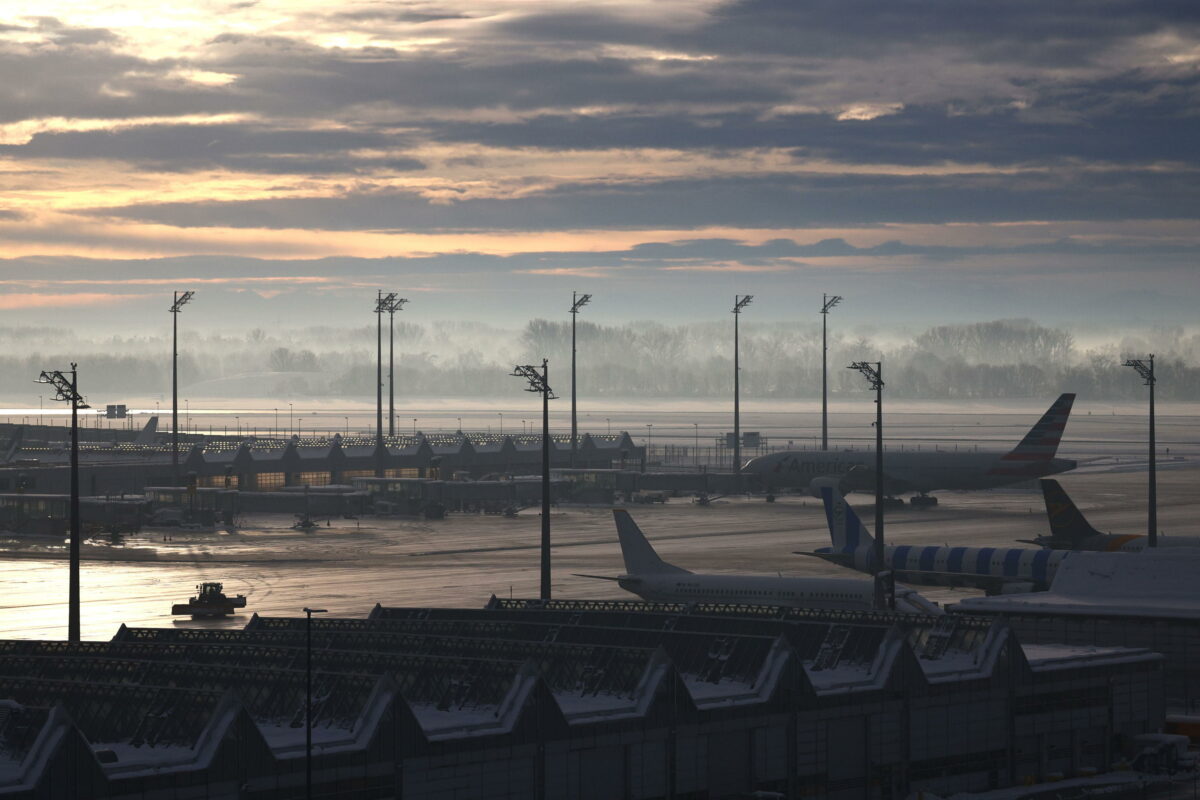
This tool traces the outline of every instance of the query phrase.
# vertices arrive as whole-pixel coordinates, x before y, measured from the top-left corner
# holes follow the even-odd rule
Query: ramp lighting
[[[577,316],[581,308],[590,302],[592,294],[580,294],[573,292],[573,302],[569,312],[572,316],[572,350],[571,373],[571,441],[570,464],[574,468],[577,449],[577,402],[576,379],[576,324]]]
[[[77,364],[73,361],[68,374],[61,371],[42,371],[36,382],[51,386],[55,392],[55,400],[69,403],[71,410],[70,500],[69,579],[68,602],[68,641],[80,642],[80,557],[81,535],[79,485],[78,410],[91,408],[77,391]]]
[[[382,315],[387,312],[391,306],[397,299],[396,292],[385,294],[378,289],[374,313],[377,313],[377,370],[376,379],[377,401],[376,438],[376,466],[375,473],[376,477],[384,477],[386,454],[384,447],[382,394]]]
[[[824,294],[823,299],[823,306],[820,312],[822,316],[822,447],[822,451],[828,451],[828,430],[827,417],[828,413],[827,392],[827,355],[828,351],[827,340],[827,319],[829,311],[841,302],[842,296]]]
[[[549,400],[557,398],[548,382],[548,361],[543,359],[540,369],[534,365],[516,365],[510,375],[524,379],[529,383],[526,391],[541,394],[543,403],[542,424],[542,484],[541,531],[540,599],[551,600],[550,531],[550,447],[549,424]]]
[[[178,333],[178,316],[182,309],[194,296],[194,291],[174,291],[174,301],[169,311],[172,315],[172,333],[173,345],[172,368],[172,459],[173,481],[176,486],[180,485],[179,457],[178,448],[178,349],[177,345]]]
[[[397,298],[393,292],[388,296],[392,299],[387,304],[386,310],[389,316],[389,368],[388,372],[389,392],[389,436],[395,436],[394,381],[394,315],[397,311],[401,311],[408,300],[404,298]]]
[[[306,800],[311,800],[312,796],[312,640],[312,614],[317,613],[327,613],[327,609],[305,608],[303,610],[306,616],[306,704],[305,708],[306,748]]]
[[[884,526],[884,494],[882,392],[884,385],[881,362],[853,362],[848,368],[858,370],[868,381],[876,393],[877,411],[875,425],[876,432],[875,459],[875,537],[874,558],[876,577],[876,602],[879,609],[895,610],[894,578],[891,571],[886,569],[885,563]]]
[[[734,317],[734,433],[733,454],[735,491],[740,492],[742,488],[741,440],[740,427],[740,364],[739,341],[739,320],[741,312],[753,299],[753,295],[735,295],[735,304],[732,310]]]
[[[1123,365],[1134,368],[1149,388],[1149,441],[1148,464],[1148,536],[1147,543],[1149,547],[1157,547],[1156,462],[1155,423],[1155,408],[1154,395],[1156,382],[1154,366],[1155,354],[1149,354],[1147,359],[1130,359],[1125,361]]]

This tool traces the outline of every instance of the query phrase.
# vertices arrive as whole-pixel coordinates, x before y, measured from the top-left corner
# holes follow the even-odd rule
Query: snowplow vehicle
[[[233,614],[237,609],[246,608],[246,597],[240,594],[233,597],[226,596],[223,591],[223,584],[219,582],[207,582],[197,585],[197,595],[189,599],[188,603],[177,603],[172,606],[172,615],[189,615],[193,617],[219,617]]]

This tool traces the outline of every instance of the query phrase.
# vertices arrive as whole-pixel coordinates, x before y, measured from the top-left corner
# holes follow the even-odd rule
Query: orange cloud
[[[539,268],[514,271],[519,274],[529,274],[551,276],[600,278],[609,278],[613,277],[614,268],[604,267],[561,267],[557,268]]]
[[[766,265],[752,265],[736,263],[720,263],[721,264],[686,265],[663,267],[661,271],[698,272],[775,273],[795,270],[795,265],[786,264]]]
[[[11,294],[0,294],[0,310],[13,310],[37,308],[53,308],[91,306],[99,306],[128,301],[141,296],[103,293],[48,294],[44,293],[13,293]]]

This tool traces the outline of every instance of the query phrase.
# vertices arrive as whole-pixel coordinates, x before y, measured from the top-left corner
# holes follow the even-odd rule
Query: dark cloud
[[[299,260],[284,260],[230,256],[191,256],[139,259],[92,259],[76,257],[31,257],[0,259],[0,280],[70,281],[91,278],[118,281],[151,278],[259,279],[285,276],[366,279],[390,275],[489,273],[508,275],[537,269],[599,267],[659,272],[663,269],[724,263],[749,266],[792,265],[803,271],[819,270],[821,259],[869,258],[883,261],[903,255],[935,267],[983,258],[1035,256],[1029,263],[1037,263],[1040,257],[1068,257],[1125,263],[1133,256],[1151,256],[1182,265],[1193,263],[1200,250],[1200,243],[1169,243],[1149,245],[1136,241],[1097,242],[1053,239],[1014,245],[956,246],[917,244],[896,240],[872,246],[856,246],[838,237],[803,243],[785,237],[755,245],[722,238],[642,243],[626,249],[603,251],[532,251],[503,256],[472,252],[405,257],[365,258],[339,257]]]
[[[542,194],[508,199],[466,199],[450,204],[429,202],[415,193],[392,191],[348,194],[338,198],[296,198],[239,202],[149,204],[94,210],[91,214],[188,227],[220,226],[282,228],[307,227],[339,230],[554,230],[593,226],[616,228],[689,228],[725,225],[752,228],[779,228],[896,223],[1000,222],[1043,220],[1185,219],[1195,217],[1200,191],[1190,173],[1086,170],[1075,172],[933,176],[849,175],[816,175],[674,180],[632,185],[567,185]]]
[[[182,171],[218,167],[268,173],[350,173],[380,169],[409,171],[424,168],[420,161],[409,158],[354,158],[347,151],[358,149],[393,149],[406,143],[405,138],[394,135],[347,130],[278,130],[250,124],[181,125],[144,125],[112,130],[42,133],[35,135],[24,145],[0,145],[0,155],[14,158],[113,159],[128,161],[157,169]]]

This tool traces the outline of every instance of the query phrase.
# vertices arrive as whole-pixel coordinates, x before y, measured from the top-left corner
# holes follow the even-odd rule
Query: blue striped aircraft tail
[[[832,553],[855,553],[861,546],[875,542],[873,537],[839,491],[831,485],[820,485],[819,490],[824,506],[833,547]]]

